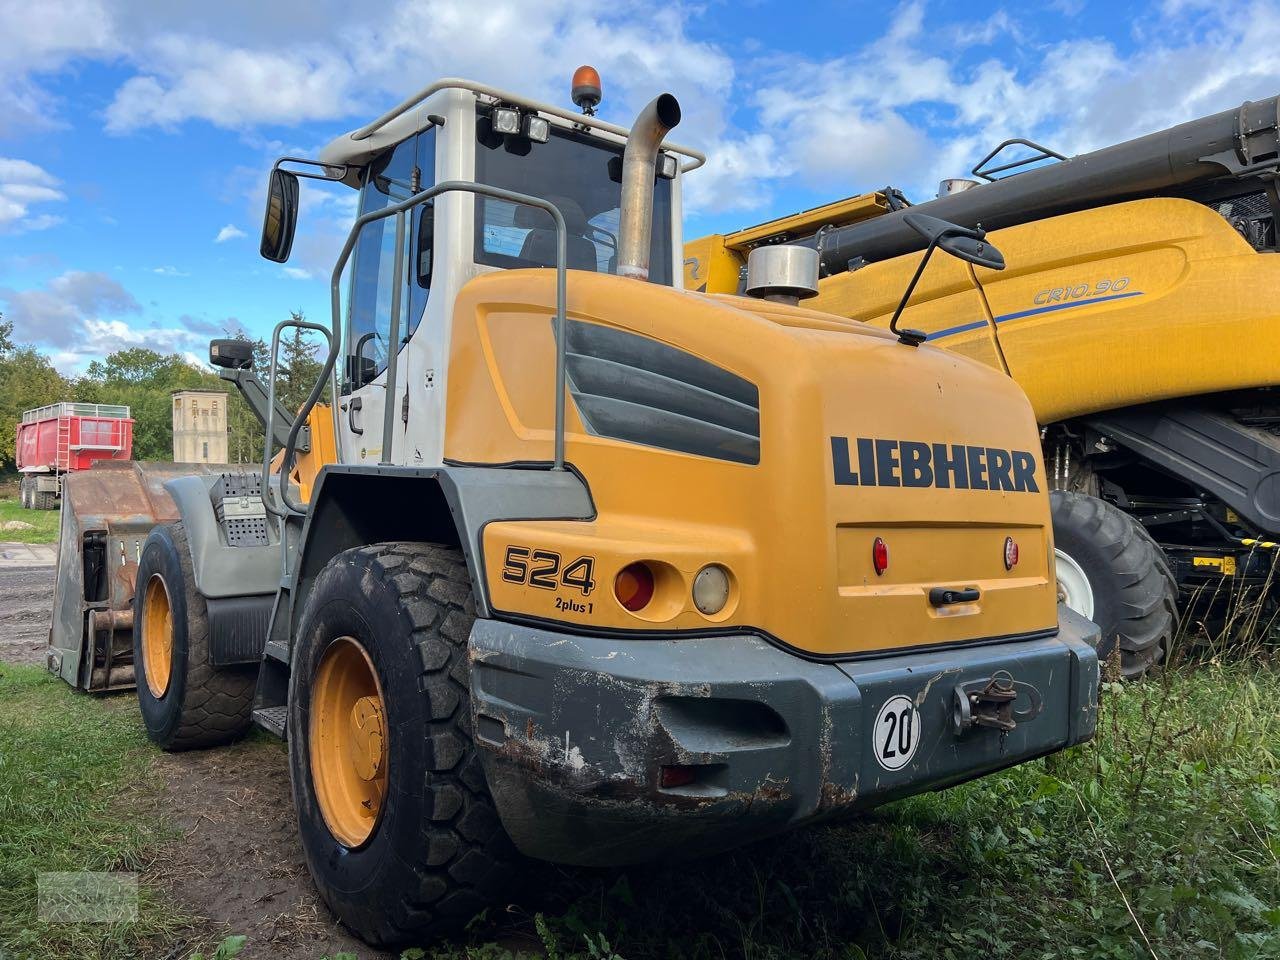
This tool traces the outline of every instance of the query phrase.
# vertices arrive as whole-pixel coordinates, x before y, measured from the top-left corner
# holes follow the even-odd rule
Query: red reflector
[[[887,545],[882,538],[876,537],[873,543],[872,559],[874,568],[877,575],[883,575],[888,567],[888,550]]]
[[[626,609],[633,612],[641,610],[652,600],[655,589],[654,575],[650,567],[642,562],[635,562],[623,568],[615,578],[615,595],[622,606]]]
[[[695,767],[678,765],[668,765],[660,767],[659,784],[660,788],[670,788],[684,786],[694,782],[695,778]]]
[[[1004,544],[1004,564],[1007,570],[1011,570],[1019,562],[1019,548],[1017,542],[1011,537],[1007,537]]]

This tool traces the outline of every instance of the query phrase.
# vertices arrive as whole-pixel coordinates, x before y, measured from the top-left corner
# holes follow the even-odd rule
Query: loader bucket
[[[179,519],[177,508],[163,486],[167,481],[183,475],[220,473],[234,468],[221,464],[190,464],[120,461],[100,461],[88,470],[69,473],[64,477],[53,615],[47,654],[48,669],[75,687],[96,693],[134,688],[132,629],[135,580],[142,547],[152,527]]]

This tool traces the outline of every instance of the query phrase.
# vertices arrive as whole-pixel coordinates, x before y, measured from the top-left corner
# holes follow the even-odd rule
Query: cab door
[[[393,416],[392,450],[384,450],[384,413],[387,402],[387,369],[393,349],[397,354],[397,398],[404,394],[405,385],[411,382],[405,348],[425,308],[426,291],[421,288],[409,251],[416,249],[414,234],[419,217],[413,209],[404,215],[398,333],[394,345],[391,341],[392,304],[396,299],[393,287],[396,257],[397,216],[393,215],[369,223],[362,229],[355,247],[342,340],[340,376],[339,429],[342,462],[351,463],[401,462],[399,447],[403,445],[404,423],[398,415]],[[409,139],[369,163],[360,196],[359,215],[386,208],[428,187],[434,180],[434,130],[428,130]]]

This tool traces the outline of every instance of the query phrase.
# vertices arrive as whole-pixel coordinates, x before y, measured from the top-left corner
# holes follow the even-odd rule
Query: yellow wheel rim
[[[324,653],[314,679],[310,723],[309,754],[312,778],[321,813],[332,835],[345,846],[353,849],[366,843],[376,827],[386,793],[388,776],[387,726],[380,687],[371,659],[362,645],[353,638],[345,637],[335,640]]]
[[[143,606],[142,641],[143,664],[147,686],[154,697],[158,699],[164,696],[169,687],[172,669],[173,631],[172,610],[168,593],[163,580],[159,575],[153,575],[147,583]]]

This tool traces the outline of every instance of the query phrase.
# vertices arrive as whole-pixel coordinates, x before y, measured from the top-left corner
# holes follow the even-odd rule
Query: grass
[[[70,958],[101,960],[163,955],[155,945],[167,939],[178,923],[153,891],[142,886],[136,923],[47,923],[38,918],[37,879],[40,874],[61,871],[139,871],[145,850],[164,838],[156,827],[129,816],[119,798],[135,783],[146,781],[150,755],[131,698],[98,699],[79,694],[38,667],[0,664],[0,958],[7,960]]]
[[[1107,684],[1098,736],[1091,744],[941,793],[908,799],[851,822],[802,830],[712,860],[615,871],[585,871],[533,865],[518,886],[520,902],[487,912],[458,941],[403,953],[405,958],[496,960],[513,957],[663,959],[842,960],[938,958],[1280,958],[1280,670],[1262,647],[1235,657],[1179,666],[1142,685]],[[102,700],[79,696],[34,668],[0,666],[0,958],[85,958],[166,956],[181,932],[145,887],[139,923],[116,927],[44,925],[35,919],[35,874],[49,870],[135,870],[148,847],[166,840],[154,827],[123,818],[114,799],[146,772],[147,752],[129,698]],[[220,954],[226,960],[241,947],[234,937]]]
[[[55,543],[58,537],[60,510],[35,510],[23,509],[16,497],[12,499],[0,499],[0,524],[14,520],[32,524],[32,529],[0,530],[0,542],[5,541],[39,544]]]
[[[1280,672],[1256,661],[1175,670],[1143,685],[1108,684],[1098,737],[1090,744],[952,790],[902,801],[855,822],[805,830],[703,863],[609,872],[548,871],[543,901],[491,914],[460,942],[425,952],[438,960],[494,960],[527,951],[556,958],[650,957],[858,960],[865,958],[1244,958],[1280,956]]]

